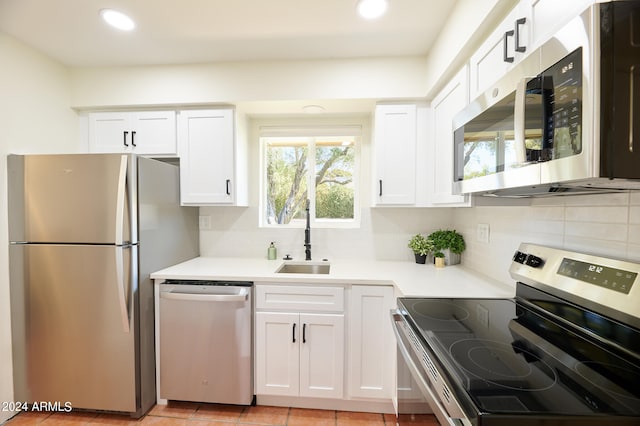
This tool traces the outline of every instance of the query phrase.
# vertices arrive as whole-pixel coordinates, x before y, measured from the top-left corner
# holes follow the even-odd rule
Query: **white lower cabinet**
[[[369,286],[353,285],[350,290],[348,311],[349,317],[349,332],[348,390],[350,398],[364,398],[389,399],[393,397],[393,392],[395,356],[395,342],[389,312],[394,307],[393,286]]]
[[[331,286],[256,284],[255,347],[255,358],[256,394],[261,395],[324,398],[342,398],[344,391],[344,287]]]
[[[256,317],[256,369],[257,393],[271,395],[338,398],[343,397],[344,355],[344,314],[293,313],[271,312],[257,312]]]
[[[389,404],[393,396],[395,365],[395,343],[388,312],[394,307],[393,286],[359,285],[332,286],[278,284],[274,283],[256,283],[255,346],[255,366],[256,392],[257,396],[280,397],[277,403],[305,406],[305,401],[315,401],[309,408],[319,407],[317,400],[300,398],[322,398],[326,402],[323,408],[345,409],[345,404]]]

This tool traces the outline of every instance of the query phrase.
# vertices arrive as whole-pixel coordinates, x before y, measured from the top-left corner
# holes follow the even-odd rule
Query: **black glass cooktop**
[[[640,343],[640,333],[636,330],[588,311],[582,310],[556,299],[533,295],[527,302],[522,299],[441,299],[399,298],[399,306],[443,372],[444,370],[456,394],[463,393],[478,412],[504,414],[552,414],[580,416],[615,415],[637,417],[640,425],[640,363],[637,347]]]

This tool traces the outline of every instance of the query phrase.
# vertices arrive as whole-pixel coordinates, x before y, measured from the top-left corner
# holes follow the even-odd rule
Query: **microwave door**
[[[518,83],[515,96],[514,115],[514,144],[515,160],[512,167],[517,168],[545,160],[545,152],[549,152],[545,148],[545,120],[547,108],[545,102],[546,98],[542,81],[542,77],[522,78]]]
[[[481,113],[468,120],[454,132],[454,140],[456,156],[454,189],[462,193],[492,191],[507,187],[535,185],[540,183],[540,173],[536,152],[540,151],[541,120],[529,118],[531,98],[525,93],[526,82],[522,82],[520,92],[514,91]]]

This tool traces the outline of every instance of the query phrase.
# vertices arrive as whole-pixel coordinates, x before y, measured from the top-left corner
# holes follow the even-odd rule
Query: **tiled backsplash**
[[[508,270],[512,255],[521,242],[530,242],[621,259],[640,262],[640,192],[576,196],[563,196],[532,199],[531,206],[512,206],[478,207],[466,209],[454,209],[454,222],[456,229],[464,235],[467,242],[467,249],[463,255],[463,263],[468,267],[505,282],[511,281]],[[490,244],[481,243],[476,239],[478,223],[490,224]]]
[[[402,260],[413,261],[413,256],[407,244],[411,236],[419,232],[426,234],[437,229],[450,226],[452,218],[451,209],[379,208],[367,208],[361,208],[361,223],[359,228],[326,228],[312,227],[311,234],[312,254],[313,260],[328,259]],[[304,228],[259,228],[257,207],[240,208],[234,207],[202,207],[199,215],[211,215],[211,230],[200,231],[201,255],[207,256],[266,257],[269,242],[274,241],[278,249],[278,260],[288,253],[298,260],[304,257]]]
[[[501,206],[443,209],[383,208],[362,208],[362,227],[353,229],[312,228],[312,258],[399,260],[413,261],[412,255],[407,246],[408,239],[417,232],[427,233],[440,228],[454,228],[464,235],[467,246],[462,258],[463,265],[506,283],[512,283],[508,270],[513,253],[521,242],[530,242],[640,262],[640,193],[629,193],[541,198],[531,199],[531,206]],[[200,209],[200,215],[211,215],[213,229],[201,232],[201,253],[206,256],[266,257],[269,241],[275,241],[278,248],[278,260],[288,253],[298,260],[304,256],[304,232],[302,228],[286,229],[258,228],[256,208],[213,207]],[[477,242],[477,225],[481,223],[490,225],[490,244]]]

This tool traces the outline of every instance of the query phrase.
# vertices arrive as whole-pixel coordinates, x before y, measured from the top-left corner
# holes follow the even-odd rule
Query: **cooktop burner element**
[[[484,389],[491,387],[510,389],[521,391],[538,391],[548,389],[555,384],[557,377],[553,369],[547,365],[534,354],[523,349],[517,349],[513,346],[501,342],[482,339],[462,339],[455,342],[450,346],[449,353],[461,368],[473,378],[481,380],[469,380],[469,388],[478,388],[481,384]]]
[[[442,407],[451,396],[471,420],[464,424],[483,426],[511,424],[526,425],[640,425],[640,283],[640,265],[523,243],[514,258],[510,272],[517,282],[515,299],[452,299],[398,298],[398,311],[402,320],[415,335],[414,345],[420,346],[416,360],[423,365],[430,382],[437,383],[435,393],[443,398]],[[542,262],[526,263],[528,256],[534,256]]]
[[[431,319],[439,321],[465,321],[469,316],[469,312],[465,309],[451,302],[435,300],[433,301],[420,301],[416,303],[412,307],[418,315]]]

